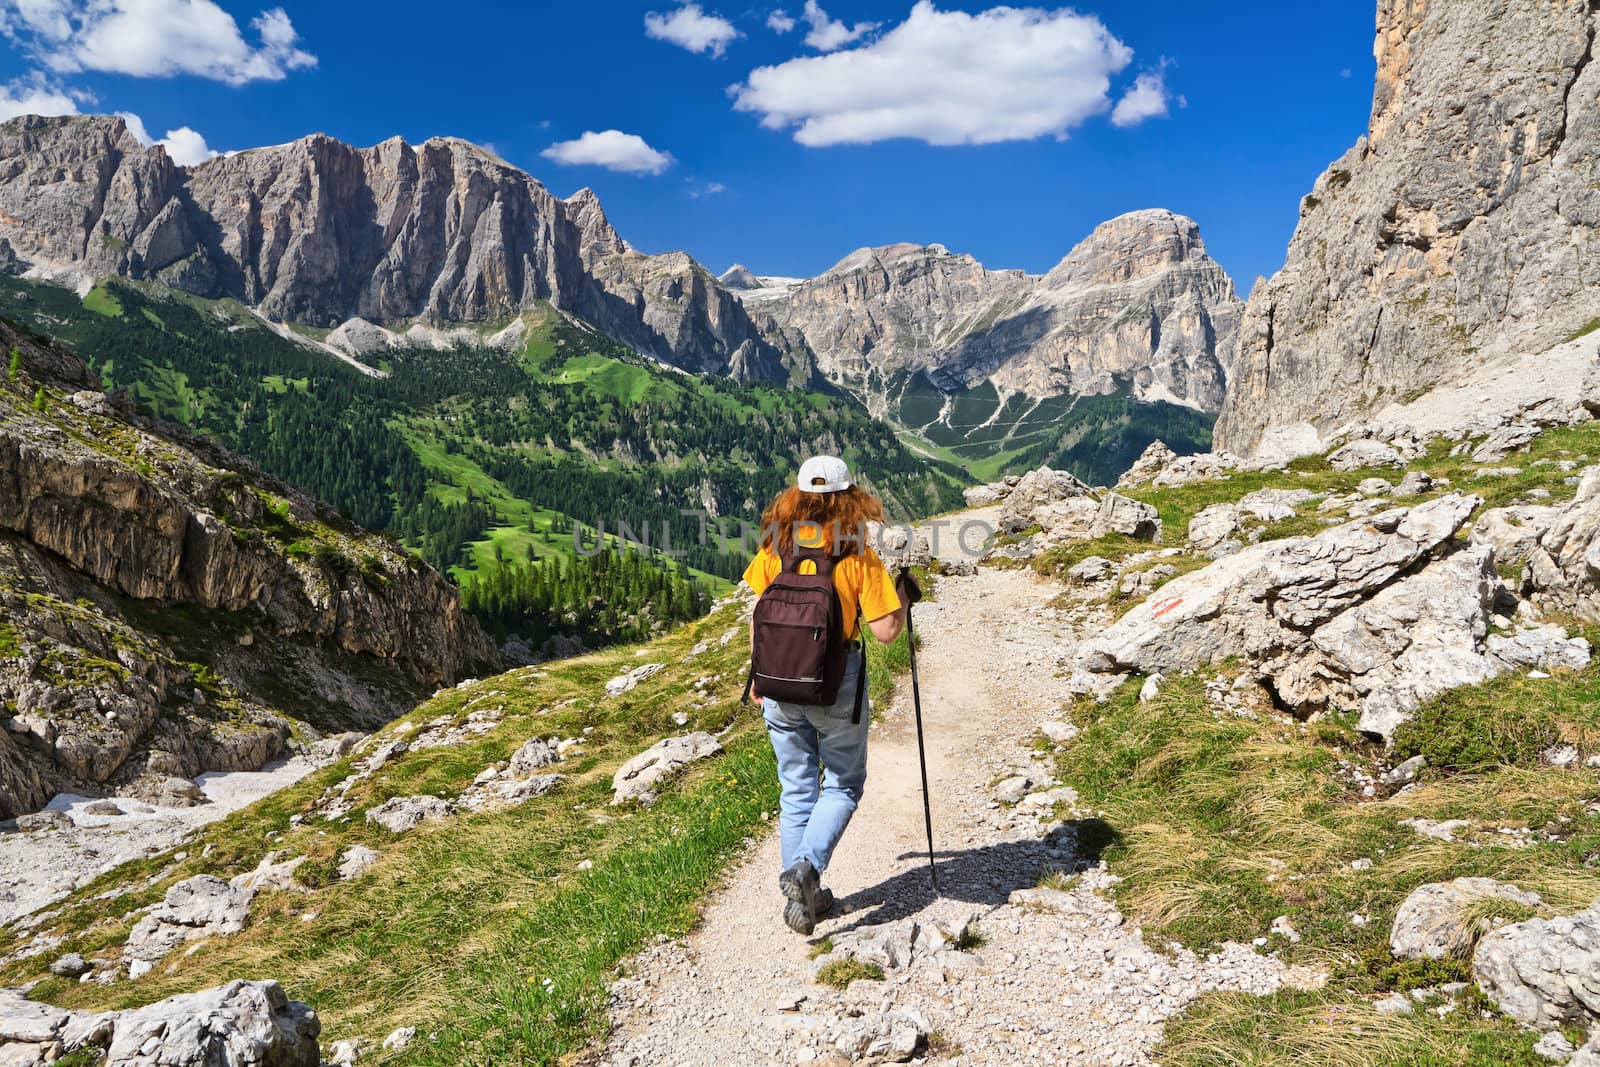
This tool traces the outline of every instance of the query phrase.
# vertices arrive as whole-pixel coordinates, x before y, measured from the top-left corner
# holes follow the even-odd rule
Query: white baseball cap
[[[803,492],[820,494],[842,491],[851,487],[852,483],[848,467],[842,459],[827,454],[807,459],[800,468],[797,479],[797,486]]]

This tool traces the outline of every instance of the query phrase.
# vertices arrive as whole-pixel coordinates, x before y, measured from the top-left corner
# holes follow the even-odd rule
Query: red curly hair
[[[867,525],[869,521],[884,522],[883,504],[876,496],[856,485],[847,489],[828,493],[809,493],[792,486],[780,492],[761,517],[762,548],[769,548],[779,555],[794,550],[796,532],[812,527],[820,530],[823,546],[831,552],[836,544],[849,549],[843,553],[846,557],[859,554],[867,545]]]

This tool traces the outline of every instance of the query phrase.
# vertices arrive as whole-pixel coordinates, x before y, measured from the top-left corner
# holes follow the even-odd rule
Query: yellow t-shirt
[[[869,622],[894,613],[901,605],[892,579],[880,559],[871,548],[864,548],[862,552],[839,561],[833,571],[834,584],[839,597],[845,627],[844,640],[853,640],[857,635],[857,612]],[[782,570],[782,561],[771,548],[764,546],[746,569],[742,578],[759,596]],[[800,563],[801,573],[816,573],[814,561],[805,560]]]

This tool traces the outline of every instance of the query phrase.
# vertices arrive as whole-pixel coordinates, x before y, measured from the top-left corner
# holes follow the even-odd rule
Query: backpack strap
[[[865,625],[858,602],[856,645],[860,654],[860,664],[851,722],[855,725],[860,725],[865,691],[867,684],[867,649],[864,630]]]
[[[808,548],[795,545],[786,550],[778,546],[778,551],[782,571],[788,573],[799,573],[799,566],[803,561],[810,560],[816,568],[815,573],[820,576],[830,575],[841,558],[821,546]]]

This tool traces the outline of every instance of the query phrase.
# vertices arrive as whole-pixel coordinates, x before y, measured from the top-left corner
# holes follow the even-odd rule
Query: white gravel
[[[46,906],[121,863],[170,850],[197,829],[299,780],[320,765],[311,759],[296,757],[253,771],[203,773],[195,779],[211,802],[188,808],[160,808],[131,798],[111,798],[125,813],[120,816],[88,814],[84,809],[99,800],[70,794],[56,795],[45,809],[66,813],[74,823],[73,829],[0,833],[0,924],[7,924]]]

